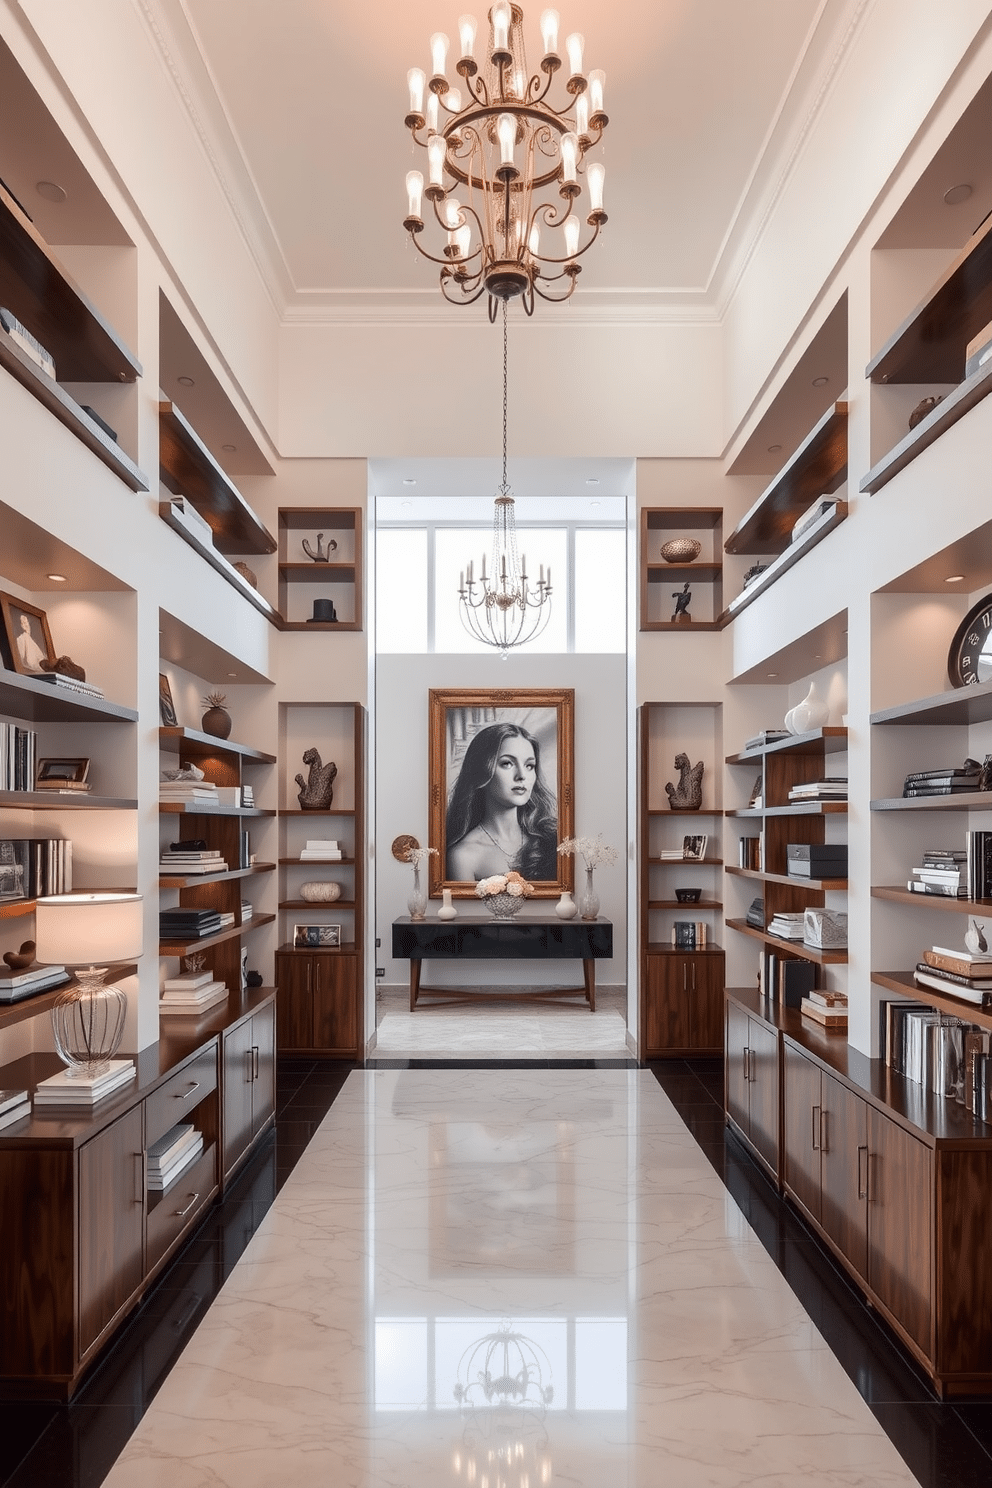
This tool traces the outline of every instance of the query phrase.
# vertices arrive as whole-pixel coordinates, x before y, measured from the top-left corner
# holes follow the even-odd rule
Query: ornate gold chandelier
[[[528,74],[523,37],[523,13],[518,5],[498,0],[489,11],[489,42],[481,68],[475,57],[477,22],[470,16],[459,17],[461,54],[455,69],[464,84],[465,96],[447,78],[449,38],[441,32],[431,36],[432,71],[429,79],[420,67],[408,71],[410,100],[405,122],[415,142],[427,150],[428,180],[416,169],[407,174],[408,209],[404,224],[419,252],[440,267],[440,290],[452,303],[469,304],[488,292],[490,321],[496,319],[497,302],[520,297],[528,315],[533,314],[535,294],[553,302],[569,298],[582,268],[578,260],[596,240],[608,214],[603,210],[605,167],[597,161],[586,163],[587,152],[598,143],[609,120],[604,110],[605,73],[583,71],[584,38],[576,32],[564,42],[569,66],[564,107],[558,111],[547,99],[562,61],[558,51],[559,14],[550,8],[541,15],[543,53],[539,73]],[[432,204],[436,224],[447,239],[438,257],[421,246],[424,196]],[[582,215],[590,234],[582,244]],[[585,188],[589,200],[579,203]]]

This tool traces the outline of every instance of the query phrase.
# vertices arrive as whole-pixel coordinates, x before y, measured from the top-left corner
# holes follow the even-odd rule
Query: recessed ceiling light
[[[828,383],[829,377],[820,375],[812,380],[812,386],[817,387],[825,386]]]
[[[227,674],[229,678],[236,678],[237,674],[235,671],[231,671]]]
[[[238,447],[234,444],[229,443],[222,446],[223,451],[228,452],[236,452],[237,448]]]
[[[591,486],[595,486],[600,483],[598,478],[587,478],[585,483]]]
[[[957,574],[946,577],[944,581],[946,583],[951,583],[960,582],[966,577],[962,574]]]
[[[412,502],[409,500],[403,500],[401,503],[401,507],[406,508],[412,508]]]
[[[776,443],[768,446],[768,453],[776,453],[780,452],[782,448],[781,444]]]
[[[973,187],[965,182],[952,187],[945,192],[943,198],[945,204],[949,206],[958,205],[969,199],[973,192]]]
[[[43,180],[36,183],[36,190],[41,197],[50,202],[57,204],[63,204],[67,199],[67,191],[61,186],[51,181]]]
[[[406,486],[415,486],[417,483],[416,479],[412,478],[403,478],[402,484]]]
[[[590,507],[594,508],[598,508],[601,506],[601,502],[597,499],[590,502]]]
[[[779,674],[776,672],[770,672],[766,675],[770,678],[776,678]]]
[[[193,378],[184,375],[177,378],[178,384],[184,387],[193,387],[195,383]]]
[[[58,573],[49,573],[46,577],[53,582],[66,582],[66,576]]]

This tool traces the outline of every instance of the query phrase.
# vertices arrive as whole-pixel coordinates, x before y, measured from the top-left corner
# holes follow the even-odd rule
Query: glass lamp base
[[[128,1000],[122,988],[104,983],[106,969],[90,968],[79,974],[76,984],[59,994],[51,1012],[54,1041],[59,1054],[71,1074],[90,1077],[104,1073],[120,1047],[125,1029]]]

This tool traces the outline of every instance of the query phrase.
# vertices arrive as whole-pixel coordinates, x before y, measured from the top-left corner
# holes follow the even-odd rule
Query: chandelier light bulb
[[[450,235],[459,225],[461,218],[461,206],[457,199],[450,197],[445,200],[443,211],[445,223]]]
[[[424,93],[426,82],[426,76],[422,69],[415,67],[408,70],[407,77],[410,95],[410,114],[423,114]]]
[[[453,245],[457,251],[457,256],[463,259],[468,259],[471,245],[471,226],[467,223],[450,235]]]
[[[513,166],[514,162],[514,150],[517,126],[515,118],[506,112],[499,116],[497,124],[497,132],[501,153],[501,165]]]
[[[426,115],[426,126],[429,135],[438,134],[439,110],[439,96],[432,91],[427,98]]]
[[[508,43],[511,18],[511,11],[510,6],[504,3],[497,3],[493,8],[491,14],[494,35],[493,40],[493,52],[507,52],[509,48]]]
[[[444,97],[443,102],[446,109],[455,115],[461,111],[462,103],[462,99],[461,90],[457,88],[451,88]]]
[[[580,232],[580,224],[577,218],[573,216],[566,219],[564,223],[564,232],[566,251],[566,256],[570,259],[574,258],[577,252]]]
[[[406,182],[408,197],[408,216],[412,218],[422,218],[422,198],[424,182],[422,173],[415,170],[407,173]]]
[[[566,38],[566,48],[571,76],[577,77],[582,75],[583,54],[584,46],[584,36],[580,33],[573,33]]]
[[[577,176],[577,166],[580,150],[579,141],[576,134],[569,132],[562,135],[560,142],[562,165],[562,178],[565,183],[576,184]]]
[[[587,179],[589,192],[591,212],[599,212],[603,210],[603,194],[605,178],[605,167],[599,160],[589,164],[587,171]]]
[[[593,116],[604,111],[605,73],[601,68],[590,71],[588,79],[590,111]]]
[[[462,15],[458,22],[462,59],[473,59],[475,42],[477,33],[477,23],[475,17],[470,15]]]
[[[539,257],[540,247],[540,230],[539,225],[535,222],[531,230],[528,242],[529,251],[534,258]]]
[[[448,35],[438,32],[432,35],[430,39],[432,62],[432,72],[435,77],[445,77],[448,49],[450,45]]]
[[[582,93],[577,96],[575,104],[576,124],[576,132],[579,136],[589,138],[589,101],[586,93]]]
[[[446,141],[443,135],[435,133],[428,141],[429,182],[431,186],[443,186],[443,171],[446,154]]]
[[[553,9],[547,9],[541,13],[540,24],[545,56],[556,55],[558,48],[558,38],[560,19],[559,13]]]

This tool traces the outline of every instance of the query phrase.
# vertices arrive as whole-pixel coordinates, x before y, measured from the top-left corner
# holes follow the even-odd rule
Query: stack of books
[[[228,865],[219,852],[214,850],[180,850],[171,849],[162,852],[160,860],[160,869],[166,873],[179,876],[188,876],[218,873],[228,871]]]
[[[253,917],[253,906],[250,901],[241,899],[241,923],[245,924]]]
[[[64,966],[57,965],[35,966],[22,971],[13,971],[5,966],[0,974],[0,1004],[9,1004],[38,994],[46,990],[60,985],[69,980],[68,972]]]
[[[236,914],[232,911],[223,911],[219,912],[220,926],[223,929],[230,928],[236,924]]]
[[[969,793],[978,790],[979,767],[975,761],[967,761],[963,767],[940,767],[935,769],[910,773],[905,777],[903,797],[908,798]]]
[[[951,897],[968,898],[967,875],[967,855],[964,851],[940,849],[926,849],[921,865],[912,870],[915,878],[908,881],[907,888],[912,892]]]
[[[67,839],[31,839],[22,838],[0,840],[0,901],[28,898],[35,898],[72,891],[72,842]]]
[[[972,1063],[975,1063],[975,1040],[970,1036],[981,1031],[961,1019],[948,1016],[926,1004],[884,1001],[880,1006],[882,1049],[885,1060],[895,1072],[937,1094],[967,1103],[966,1072],[968,1045],[972,1043]]]
[[[27,1090],[8,1090],[0,1090],[0,1130],[7,1128],[24,1117],[30,1115],[31,1105]]]
[[[801,1000],[801,1013],[825,1027],[840,1030],[846,1030],[848,1023],[848,999],[846,993],[826,990],[812,990]]]
[[[752,901],[746,913],[746,925],[764,932],[765,922],[764,901],[762,896],[757,896]]]
[[[671,945],[677,949],[692,950],[704,949],[707,945],[707,928],[705,922],[696,922],[676,921],[673,926],[671,938]]]
[[[804,998],[809,996],[816,989],[818,968],[814,962],[766,949],[759,962],[759,985],[763,993],[781,1005],[800,1009]]]
[[[983,1007],[992,1005],[992,953],[972,953],[965,950],[958,951],[935,946],[923,953],[914,973],[916,983]]]
[[[165,941],[189,941],[215,934],[222,929],[221,915],[216,910],[187,908],[180,907],[173,909],[160,911],[160,938]]]
[[[204,1146],[203,1134],[191,1124],[182,1123],[176,1125],[147,1149],[147,1184],[150,1191],[166,1191],[201,1154]]]
[[[758,836],[739,836],[738,859],[738,868],[761,871],[762,865],[762,837]]]
[[[966,836],[966,869],[967,897],[978,900],[992,897],[992,831],[967,831]]]
[[[67,1108],[90,1108],[111,1094],[123,1088],[136,1078],[137,1071],[132,1059],[110,1060],[108,1069],[99,1076],[77,1075],[65,1069],[38,1084],[34,1097],[35,1111]]]
[[[789,802],[828,800],[847,801],[848,781],[843,777],[826,777],[821,780],[796,784],[789,790]]]
[[[37,732],[8,722],[0,722],[0,790],[11,791],[32,791],[35,786],[37,755]]]
[[[51,354],[8,308],[0,306],[0,326],[7,335],[37,368],[52,379],[56,380],[56,365]]]
[[[214,783],[204,780],[189,779],[176,781],[162,780],[159,785],[160,802],[175,802],[190,803],[206,806],[219,804],[217,787]]]
[[[804,938],[804,912],[780,912],[774,915],[768,926],[768,933],[782,938],[786,940],[802,942]]]
[[[160,1014],[199,1014],[227,999],[228,991],[226,984],[215,979],[209,970],[188,972],[166,979],[160,999]]]
[[[300,861],[339,861],[343,859],[343,854],[337,841],[326,839],[309,839],[300,855]],[[681,849],[675,856],[682,858]]]
[[[37,680],[51,683],[55,686],[86,696],[101,699],[105,697],[105,691],[94,684],[61,673],[53,672],[49,673],[33,674]]]

